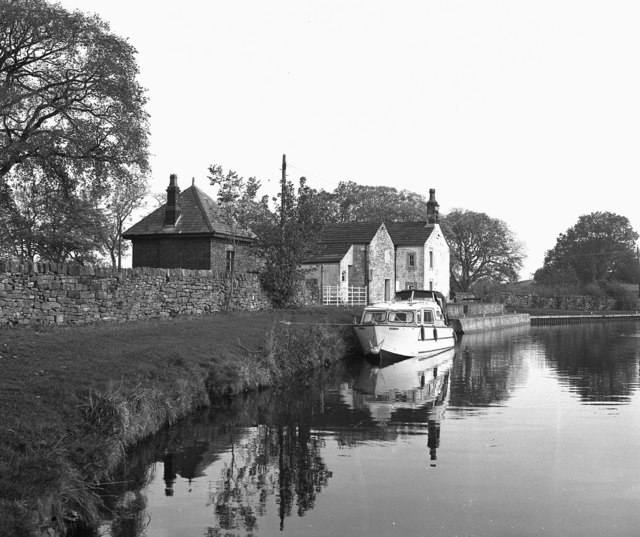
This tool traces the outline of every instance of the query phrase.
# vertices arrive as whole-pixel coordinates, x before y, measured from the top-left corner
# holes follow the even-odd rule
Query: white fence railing
[[[366,287],[353,287],[355,286],[341,288],[340,286],[324,286],[323,289],[322,301],[323,305],[366,305],[367,301],[367,296]]]

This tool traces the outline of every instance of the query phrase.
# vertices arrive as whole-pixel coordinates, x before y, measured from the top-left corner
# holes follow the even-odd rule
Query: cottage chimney
[[[430,189],[429,191],[430,197],[427,203],[427,224],[439,224],[439,205],[435,198],[435,189]]]
[[[164,225],[167,226],[175,226],[179,214],[179,209],[177,201],[180,193],[180,189],[177,185],[177,174],[171,174],[169,187],[167,189],[167,200]]]

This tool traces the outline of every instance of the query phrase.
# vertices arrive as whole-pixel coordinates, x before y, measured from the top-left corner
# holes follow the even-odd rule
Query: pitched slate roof
[[[249,231],[234,230],[225,220],[217,203],[194,185],[193,185],[180,193],[178,199],[179,217],[175,226],[164,226],[166,203],[135,224],[124,233],[122,237],[129,238],[136,236],[169,235],[177,234],[182,235],[207,235],[228,237],[234,234],[237,238],[254,239],[255,235]]]
[[[324,228],[313,252],[305,259],[304,263],[332,263],[339,262],[348,251],[353,244],[369,244],[383,224],[374,222],[354,223],[330,224]]]
[[[331,224],[325,227],[312,254],[305,259],[305,263],[335,263],[340,261],[348,251],[353,244],[369,244],[383,223],[369,222],[367,223],[353,223]],[[395,246],[415,246],[422,245],[429,239],[436,225],[423,222],[385,222],[384,224]]]
[[[393,222],[385,223],[388,232],[395,246],[402,246],[423,245],[429,238],[436,226],[423,221],[421,222]]]

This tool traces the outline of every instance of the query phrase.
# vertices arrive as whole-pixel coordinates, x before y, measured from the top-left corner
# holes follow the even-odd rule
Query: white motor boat
[[[378,303],[365,307],[361,318],[354,327],[365,357],[387,364],[394,361],[421,356],[427,356],[455,346],[456,334],[447,317],[445,297],[437,291],[417,290],[398,291],[391,302]]]

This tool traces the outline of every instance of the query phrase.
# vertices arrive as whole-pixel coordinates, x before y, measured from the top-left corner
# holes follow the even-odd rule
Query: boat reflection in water
[[[379,425],[409,430],[423,427],[426,421],[428,433],[428,445],[430,453],[431,465],[435,466],[436,450],[439,445],[440,431],[440,422],[443,417],[448,393],[450,372],[457,349],[453,348],[432,354],[428,357],[417,357],[391,363],[386,367],[379,361],[364,360],[359,376],[356,380],[352,392],[343,394],[352,399],[351,405],[355,407],[366,408],[375,422]]]

